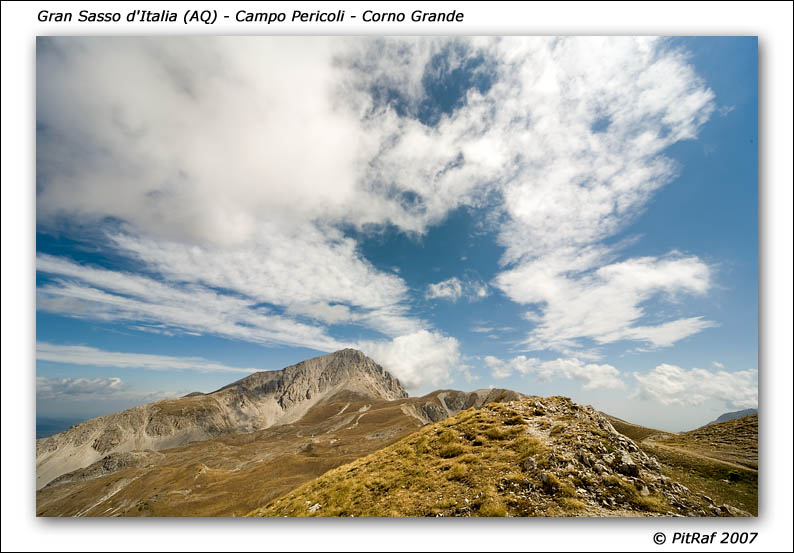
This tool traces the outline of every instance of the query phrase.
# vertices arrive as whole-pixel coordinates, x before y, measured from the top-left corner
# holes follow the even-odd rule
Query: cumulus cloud
[[[669,364],[660,364],[647,374],[633,373],[638,385],[633,397],[655,400],[665,405],[697,405],[710,400],[722,401],[731,408],[755,408],[758,404],[757,370],[751,369],[728,372],[723,370],[712,371],[696,368],[688,370]]]
[[[605,388],[610,389],[621,389],[626,386],[620,377],[620,371],[610,364],[587,364],[575,358],[569,359],[559,358],[554,360],[542,363],[536,372],[540,381],[547,381],[560,378],[571,380],[581,380],[585,382],[582,388],[587,389]]]
[[[425,296],[426,299],[445,299],[454,302],[464,297],[470,301],[476,301],[484,298],[488,296],[488,286],[478,281],[466,280],[462,280],[456,277],[451,278],[437,283],[428,284]]]
[[[79,213],[84,220],[116,217],[158,236],[192,242],[230,245],[247,242],[265,213],[268,220],[298,227],[308,219],[345,212],[362,199],[356,188],[358,165],[374,154],[371,142],[353,114],[341,110],[334,93],[336,71],[331,60],[335,49],[328,38],[177,38],[104,38],[40,39],[37,60],[37,119],[44,125],[38,136],[41,184],[36,213],[46,222],[62,213]]]
[[[172,370],[187,370],[201,372],[218,372],[251,373],[263,369],[234,367],[214,362],[198,357],[181,357],[147,354],[108,351],[88,346],[72,345],[61,345],[44,342],[36,342],[36,359],[40,361],[109,367],[141,369],[157,371]],[[121,382],[118,378],[118,383],[119,387]]]
[[[50,279],[38,289],[38,309],[78,317],[123,321],[161,331],[208,333],[270,345],[297,345],[326,351],[349,345],[333,337],[333,325],[359,324],[385,336],[372,347],[400,368],[411,383],[432,382],[450,370],[458,345],[410,312],[410,290],[398,275],[376,269],[361,256],[356,241],[338,229],[352,226],[362,232],[389,224],[408,234],[422,234],[461,205],[488,208],[505,251],[495,285],[513,301],[530,306],[528,348],[579,348],[581,338],[605,343],[628,339],[665,347],[714,324],[694,314],[650,324],[643,306],[649,299],[706,293],[711,283],[709,268],[697,257],[678,255],[617,260],[618,251],[598,244],[631,223],[656,191],[675,176],[675,165],[662,154],[672,143],[693,138],[714,109],[713,97],[683,55],[658,39],[642,37],[389,38],[265,37],[99,38],[49,37],[37,43],[37,223],[45,229],[71,222],[75,228],[113,223],[106,240],[113,253],[126,257],[139,273],[94,268],[51,256],[39,256],[36,267]],[[483,297],[488,286],[452,279],[428,286],[428,298]],[[405,344],[428,342],[440,369],[422,370],[391,355]]]
[[[460,280],[456,277],[451,278],[441,282],[428,285],[425,297],[429,299],[434,299],[439,298],[448,299],[452,301],[457,301],[463,294],[463,286]]]
[[[450,380],[454,371],[460,368],[461,358],[459,343],[455,338],[445,336],[437,332],[422,330],[415,333],[398,337],[389,342],[359,342],[356,346],[399,379],[406,388],[415,390],[425,385],[437,386]]]
[[[486,356],[484,360],[485,364],[490,370],[493,378],[507,378],[516,372],[522,375],[534,375],[540,381],[549,381],[559,379],[584,381],[583,389],[595,389],[599,388],[612,389],[621,389],[625,387],[620,371],[613,366],[606,364],[585,363],[575,358],[558,358],[554,360],[542,361],[536,358],[530,358],[522,355],[505,361],[493,356]]]
[[[118,377],[89,379],[85,378],[64,378],[60,379],[38,376],[36,380],[36,390],[37,400],[61,400],[87,402],[92,401],[121,400],[144,403],[177,396],[178,392],[137,392],[129,389],[127,385]]]
[[[513,374],[513,368],[510,363],[507,363],[497,357],[491,356],[487,356],[483,359],[485,364],[491,371],[491,376],[496,379],[501,379],[509,377]]]

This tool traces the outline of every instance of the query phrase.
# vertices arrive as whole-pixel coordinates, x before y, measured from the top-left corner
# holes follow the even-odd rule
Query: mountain
[[[337,468],[252,511],[248,516],[594,516],[729,516],[741,513],[731,507],[715,505],[710,499],[683,486],[663,474],[660,464],[628,438],[616,431],[607,419],[591,407],[579,406],[566,397],[526,398],[500,403],[490,403],[477,410],[472,408],[444,421],[427,426],[381,450]]]
[[[161,450],[234,433],[252,432],[273,426],[297,421],[319,402],[341,391],[358,394],[362,397],[388,400],[407,397],[407,393],[397,379],[358,350],[346,349],[331,354],[307,360],[280,370],[255,373],[209,394],[194,394],[181,398],[156,402],[86,421],[56,435],[36,441],[36,484],[37,490],[61,475],[92,464],[110,454],[117,454],[140,450]]]
[[[439,390],[421,397],[408,397],[400,382],[358,350],[343,350],[279,370],[256,373],[208,394],[194,392],[182,398],[153,403],[85,422],[49,438],[37,440],[36,516],[186,516],[377,515],[664,516],[745,516],[757,513],[757,414],[680,434],[671,434],[614,419],[561,397],[540,398],[498,389],[473,391]]]
[[[109,454],[89,466],[61,475],[37,492],[37,516],[222,516],[243,515],[269,500],[280,496],[336,467],[378,450],[430,424],[469,408],[478,408],[490,402],[523,398],[513,391],[496,389],[465,392],[442,390],[417,398],[375,399],[370,395],[355,391],[341,390],[315,403],[299,420],[248,433],[226,434],[220,437],[159,451],[145,450]]]
[[[744,417],[753,414],[757,414],[757,409],[745,409],[740,411],[728,412],[723,414],[713,421],[706,425],[710,425],[731,420]]]

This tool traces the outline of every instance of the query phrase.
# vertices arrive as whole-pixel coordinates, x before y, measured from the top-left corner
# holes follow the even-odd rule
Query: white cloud
[[[247,242],[265,214],[268,220],[299,228],[307,219],[344,214],[363,197],[357,189],[358,166],[374,154],[372,142],[354,114],[344,110],[333,90],[340,78],[332,61],[339,42],[324,38],[117,38],[41,39],[37,60],[37,117],[47,128],[40,135],[39,162],[43,189],[38,198],[37,215],[46,221],[63,213],[79,213],[84,220],[114,216],[155,235],[182,241],[230,245]]]
[[[626,386],[621,379],[619,370],[608,364],[587,364],[575,358],[569,359],[558,359],[542,363],[536,372],[540,380],[545,381],[561,378],[571,380],[585,380],[584,389],[595,389],[599,388],[614,389],[621,389]]]
[[[256,301],[229,294],[225,294],[197,285],[182,286],[139,275],[85,266],[60,258],[44,255],[37,255],[37,270],[55,279],[37,288],[37,309],[73,317],[113,321],[142,322],[152,324],[159,330],[162,324],[173,330],[217,335],[259,343],[303,346],[325,351],[339,349],[345,345],[329,337],[322,328],[301,323],[274,313],[263,307],[256,307]]]
[[[509,377],[513,372],[512,368],[509,363],[504,362],[500,359],[493,356],[485,356],[483,360],[485,364],[491,371],[492,378],[501,379]]]
[[[37,377],[37,395],[43,398],[51,397],[61,395],[72,395],[77,396],[86,395],[116,393],[125,390],[126,387],[120,378],[99,378],[95,379],[77,378],[54,379],[45,377]]]
[[[247,246],[230,249],[209,245],[197,245],[189,246],[176,242],[138,238],[127,235],[113,235],[113,241],[120,250],[172,281],[183,282],[194,282],[218,288],[233,290],[261,302],[284,306],[302,306],[321,303],[341,303],[365,309],[376,309],[396,304],[406,299],[407,287],[398,276],[377,270],[356,252],[356,243],[333,228],[320,229],[310,226],[295,232],[265,223],[254,243]]]
[[[647,374],[633,373],[638,385],[633,397],[637,397],[655,400],[665,405],[697,405],[710,400],[722,401],[731,408],[755,408],[758,404],[757,370],[750,369],[730,372],[721,370],[713,371],[696,368],[688,370],[669,364],[660,364]]]
[[[719,369],[723,369],[725,368],[724,364],[721,363],[716,361],[712,361],[712,365],[717,368]]]
[[[322,37],[129,38],[42,39],[37,58],[37,117],[46,127],[39,136],[41,186],[36,213],[43,222],[67,212],[86,218],[117,217],[158,236],[201,243],[246,243],[263,220],[300,229],[314,220],[344,221],[357,225],[390,222],[405,230],[421,232],[460,205],[479,205],[485,195],[501,191],[510,225],[501,232],[509,260],[562,246],[588,244],[613,232],[673,175],[669,163],[658,156],[671,143],[692,137],[712,111],[712,93],[704,87],[683,55],[662,46],[662,41],[644,37],[571,37],[338,39]],[[441,54],[448,74],[462,68],[489,76],[490,89],[470,88],[456,109],[430,127],[417,119],[427,98],[423,81],[442,72],[432,61]],[[612,121],[603,132],[592,132],[593,123],[606,117]]]
[[[181,357],[147,354],[108,351],[88,346],[51,344],[46,342],[36,342],[36,359],[40,361],[107,367],[142,369],[155,371],[174,370],[187,370],[201,372],[218,372],[251,373],[262,369],[234,367],[214,362],[198,357]]]
[[[638,324],[646,314],[642,304],[655,297],[672,299],[681,293],[702,294],[710,287],[710,268],[697,258],[672,255],[663,258],[651,257],[636,258],[609,264],[606,249],[590,248],[582,250],[562,250],[525,263],[498,275],[494,283],[513,300],[523,304],[534,304],[540,313],[530,312],[528,318],[538,323],[528,336],[527,343],[534,349],[552,348],[561,350],[577,346],[579,338],[589,338],[600,344],[624,340],[644,341],[656,346],[666,346],[715,324],[700,317],[689,317],[652,325]]]
[[[470,328],[470,331],[476,333],[489,334],[493,334],[494,332],[507,333],[515,332],[517,328],[506,326],[498,326],[500,327],[489,326],[483,323],[479,323],[474,326]]]
[[[463,283],[456,277],[451,278],[437,283],[432,283],[428,285],[425,297],[431,299],[441,298],[450,300],[454,302],[461,298],[463,294]]]
[[[75,317],[119,321],[130,321],[149,323],[151,331],[162,332],[170,331],[217,335],[270,345],[295,345],[330,351],[352,346],[363,350],[396,376],[408,387],[416,389],[426,385],[437,385],[448,381],[460,358],[458,340],[434,331],[416,330],[416,321],[405,317],[400,307],[389,306],[356,316],[358,321],[364,321],[371,326],[395,331],[392,341],[341,342],[329,337],[324,326],[312,326],[277,314],[237,295],[221,293],[198,284],[178,285],[132,274],[84,266],[61,258],[39,254],[36,269],[56,279],[38,288],[37,309]],[[194,368],[200,370],[223,370],[224,366],[204,360],[105,352],[85,347],[61,347],[46,345],[41,348],[41,359],[121,366],[142,366],[148,368]],[[325,320],[347,313],[332,306],[294,304],[289,313]]]
[[[527,338],[530,348],[575,349],[583,337],[601,343],[630,339],[664,347],[714,324],[693,314],[649,325],[642,304],[652,298],[706,292],[710,286],[709,268],[697,258],[677,255],[616,261],[616,252],[597,244],[627,226],[656,191],[675,176],[675,166],[661,154],[673,143],[693,138],[714,109],[712,96],[684,57],[661,40],[644,37],[378,38],[269,37],[91,38],[41,38],[37,48],[37,223],[46,227],[70,219],[80,225],[120,221],[110,240],[117,251],[139,263],[144,275],[90,268],[49,256],[39,256],[38,267],[55,279],[38,289],[38,309],[75,316],[143,323],[157,330],[209,333],[266,344],[298,345],[327,351],[348,345],[332,337],[328,325],[358,323],[394,339],[377,346],[386,351],[426,335],[448,340],[410,312],[408,287],[397,275],[375,269],[337,228],[344,223],[362,229],[391,223],[406,233],[423,233],[459,206],[489,207],[505,252],[495,284],[513,301],[531,306],[535,325]],[[471,87],[452,109],[434,112],[433,121],[419,119],[428,103],[424,80],[465,67],[486,78],[488,87]],[[488,294],[488,286],[452,279],[428,286],[428,297],[479,298]],[[408,378],[417,383],[425,372],[403,368]]]
[[[602,388],[611,389],[623,389],[625,385],[620,376],[620,370],[608,364],[587,364],[575,358],[566,359],[560,358],[544,362],[536,358],[530,358],[522,355],[506,361],[493,356],[486,356],[484,360],[485,364],[490,370],[493,378],[507,378],[516,372],[524,376],[533,375],[540,381],[547,381],[559,379],[584,381],[583,389],[590,389]]]
[[[422,330],[412,334],[400,336],[389,342],[359,342],[356,346],[400,380],[405,387],[412,390],[428,385],[438,386],[449,381],[454,371],[460,368],[461,358],[459,343],[455,338],[445,336],[437,332]]]
[[[91,379],[83,378],[64,378],[60,379],[38,376],[36,380],[36,390],[37,400],[52,401],[63,401],[90,402],[115,400],[130,401],[138,403],[146,403],[177,396],[178,392],[139,392],[131,390],[121,379],[116,377]]]
[[[334,305],[323,303],[314,303],[310,304],[292,304],[287,307],[287,312],[292,315],[304,316],[329,324],[335,324],[348,322],[352,320],[352,315],[350,310],[347,306],[338,304]]]
[[[462,298],[466,298],[470,302],[484,299],[489,293],[487,285],[475,280],[462,280],[456,277],[451,278],[437,283],[432,283],[427,286],[425,298],[430,299],[445,299],[454,302]]]

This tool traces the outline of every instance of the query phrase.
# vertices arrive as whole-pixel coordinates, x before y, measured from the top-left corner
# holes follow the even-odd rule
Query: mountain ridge
[[[746,409],[724,413],[718,417],[714,420],[703,426],[713,425],[731,420],[738,419],[750,415],[757,414],[758,410],[754,408]]]
[[[256,372],[206,395],[193,393],[181,398],[163,400],[85,421],[63,432],[36,441],[36,485],[38,489],[63,474],[91,465],[110,453],[124,453],[137,450],[160,450],[214,438],[229,433],[250,432],[298,420],[317,402],[342,390],[358,393],[366,397],[389,400],[408,397],[399,380],[358,350],[344,349],[329,354],[302,361],[279,370]]]
[[[422,396],[388,400],[371,398],[358,392],[340,391],[317,402],[299,420],[248,433],[227,434],[211,439],[157,451],[145,450],[108,454],[92,464],[61,475],[37,491],[37,516],[224,516],[243,515],[268,500],[279,496],[335,467],[382,448],[428,424],[443,420],[458,413],[464,406],[478,408],[493,401],[516,400],[525,396],[509,390],[484,389],[471,392],[444,390]]]

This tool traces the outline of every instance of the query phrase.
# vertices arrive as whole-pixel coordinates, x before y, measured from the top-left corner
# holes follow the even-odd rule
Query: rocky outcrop
[[[442,390],[434,392],[418,399],[419,401],[403,405],[403,411],[425,424],[434,423],[455,415],[466,409],[473,408],[479,408],[488,403],[516,400],[527,396],[505,389],[480,389],[472,392],[466,392],[454,390]]]
[[[36,441],[37,490],[62,475],[93,464],[107,455],[147,449],[160,450],[231,433],[250,432],[298,420],[317,402],[340,392],[349,392],[361,397],[389,400],[408,397],[400,382],[359,350],[346,349],[331,354],[307,360],[280,370],[255,373],[209,394],[193,393],[178,399],[161,401],[90,420],[75,426],[64,432]]]
[[[222,388],[215,393],[225,392],[234,395],[244,401],[246,397],[272,396],[282,409],[288,409],[297,404],[321,395],[325,396],[329,390],[335,392],[342,390],[361,393],[371,397],[381,399],[395,399],[407,397],[407,393],[397,379],[361,352],[354,349],[344,349],[329,355],[307,360],[279,371],[267,371],[256,373]]]

